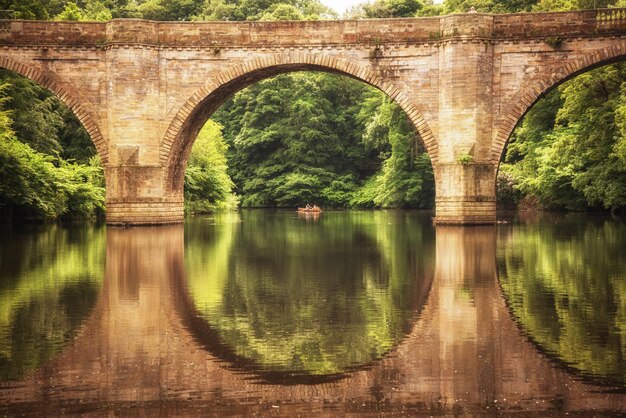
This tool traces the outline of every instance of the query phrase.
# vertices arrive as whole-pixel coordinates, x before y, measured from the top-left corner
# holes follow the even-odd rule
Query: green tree
[[[373,173],[371,161],[378,161],[375,150],[368,151],[361,138],[362,125],[357,118],[362,97],[367,88],[363,84],[344,77],[320,73],[294,73],[262,81],[237,94],[232,101],[217,113],[216,119],[224,125],[224,135],[232,144],[229,160],[229,168],[244,206],[294,206],[309,201],[342,207],[349,199],[350,193],[358,187],[358,180]],[[339,188],[333,189],[332,184]]]
[[[25,19],[31,19],[46,20],[54,18],[56,20],[69,20],[73,21],[82,20],[91,20],[102,21],[109,20],[113,17],[132,17],[128,14],[137,7],[134,1],[124,0],[77,0],[73,1],[61,0],[0,0],[0,9],[7,10],[14,10],[14,18]]]
[[[13,18],[31,20],[36,19],[41,20],[45,20],[49,19],[48,6],[41,0],[0,0],[0,10],[10,10],[14,12]]]
[[[12,129],[18,139],[40,152],[54,156],[77,161],[86,164],[95,154],[95,148],[87,132],[71,111],[59,99],[46,89],[27,79],[14,73],[0,69],[0,82],[6,84],[4,92],[8,98],[4,104],[4,108],[11,111]]]
[[[202,5],[202,0],[146,0],[138,4],[136,10],[143,18],[152,20],[171,21],[190,20],[192,16],[196,15],[200,12]]]
[[[62,162],[60,166],[56,166],[52,157],[34,151],[27,145],[16,140],[11,131],[4,130],[0,136],[0,203],[0,207],[8,217],[16,216],[28,218],[53,219],[61,216],[80,217],[90,217],[101,216],[104,211],[104,194],[102,168],[94,161],[92,166],[87,166]]]
[[[35,150],[56,156],[60,155],[61,151],[59,132],[63,124],[63,118],[55,111],[58,107],[58,101],[47,90],[25,78],[5,70],[0,70],[0,79],[5,85],[4,93],[8,96],[4,106],[11,111],[13,120],[12,127],[18,138],[32,146]]]
[[[469,11],[473,8],[475,11],[485,13],[515,13],[519,12],[530,11],[537,1],[538,0],[444,0],[444,14],[457,13],[465,13]]]
[[[85,19],[84,15],[84,11],[76,4],[72,2],[68,2],[65,6],[64,10],[59,14],[54,17],[54,20],[67,21],[79,21]]]
[[[195,142],[191,152],[185,176],[185,203],[187,212],[202,213],[210,212],[221,208],[232,194],[233,184],[227,173],[227,167],[226,152],[228,147],[223,138],[220,125],[210,120],[203,128]]]
[[[108,8],[105,4],[99,1],[95,0],[96,1],[88,1],[85,7],[83,16],[83,20],[94,21],[107,21],[112,19],[113,15],[112,10]]]
[[[1,108],[8,102],[8,97],[4,96],[0,102],[0,208],[9,219],[14,215],[50,219],[64,215],[69,216],[94,217],[102,214],[104,209],[104,181],[101,168],[96,158],[90,165],[73,164],[33,150],[30,146],[18,140],[12,128],[11,113]],[[8,89],[6,83],[0,90],[1,94]]]
[[[354,195],[351,204],[357,206],[396,207],[412,207],[431,208],[434,202],[434,178],[429,157],[425,151],[418,136],[412,127],[406,115],[398,106],[383,95],[379,93],[372,98],[374,103],[378,102],[373,115],[371,108],[365,107],[360,116],[368,119],[363,137],[365,142],[371,146],[376,147],[381,153],[381,158],[385,158],[381,170],[366,182],[359,192]]]
[[[224,21],[237,20],[237,11],[236,13],[237,6],[224,0],[205,0],[198,14],[192,18],[195,20],[205,20],[209,21],[216,20]]]
[[[365,13],[365,17],[370,18],[381,18],[404,17],[412,17],[416,15],[418,11],[424,7],[424,3],[420,0],[377,0],[370,3],[366,3],[362,6]]]
[[[325,6],[318,0],[208,0],[204,0],[199,12],[194,18],[194,20],[228,20],[233,21],[256,20],[296,20],[300,17],[309,20],[313,20],[323,18],[335,17],[336,15],[332,10]],[[275,15],[266,19],[266,15]]]
[[[538,201],[542,207],[579,210],[590,208],[600,208],[618,210],[626,207],[626,165],[623,156],[624,132],[619,128],[624,125],[626,97],[623,92],[626,81],[626,64],[614,64],[581,75],[565,84],[531,109],[520,127],[514,135],[501,171],[513,177],[517,187],[526,197]]]
[[[260,19],[262,21],[292,21],[303,20],[304,16],[301,11],[296,8],[295,6],[287,4],[279,4],[273,7],[273,11],[265,13]]]
[[[539,0],[532,8],[532,12],[562,11],[587,9],[604,8],[617,4],[615,0]]]

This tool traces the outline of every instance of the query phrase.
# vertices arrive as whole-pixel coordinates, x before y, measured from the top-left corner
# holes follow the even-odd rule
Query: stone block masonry
[[[0,66],[34,80],[59,96],[86,127],[104,164],[107,190],[107,223],[119,225],[182,223],[184,172],[190,149],[202,125],[227,98],[250,84],[281,73],[304,70],[319,70],[342,74],[358,79],[385,92],[404,109],[432,159],[436,184],[436,222],[444,224],[495,223],[495,183],[498,165],[512,130],[531,106],[551,88],[590,68],[622,59],[626,54],[626,9],[610,9],[554,13],[534,13],[494,15],[476,13],[427,18],[298,22],[158,22],[130,19],[85,23],[0,20]]]

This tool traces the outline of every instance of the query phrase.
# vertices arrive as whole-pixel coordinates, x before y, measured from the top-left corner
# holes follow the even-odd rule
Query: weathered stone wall
[[[187,156],[201,126],[225,99],[249,84],[280,73],[299,70],[320,70],[344,74],[361,80],[383,90],[405,110],[424,143],[434,165],[437,185],[437,221],[444,223],[491,223],[495,221],[495,173],[507,140],[521,117],[549,89],[582,71],[626,56],[626,10],[618,9],[575,12],[501,15],[469,14],[417,19],[386,19],[366,21],[267,22],[156,22],[140,20],[115,20],[105,23],[0,21],[0,66],[31,78],[56,93],[72,109],[87,128],[105,164],[107,183],[108,222],[119,224],[180,222],[182,218],[182,182]]]

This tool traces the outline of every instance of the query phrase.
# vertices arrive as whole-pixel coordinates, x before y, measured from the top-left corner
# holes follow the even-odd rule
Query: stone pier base
[[[184,222],[184,198],[182,190],[174,192],[168,191],[164,184],[162,167],[154,166],[123,165],[121,166],[105,167],[105,175],[107,179],[106,219],[107,225],[122,226],[145,225],[163,225],[180,223]]]
[[[466,225],[473,224],[477,225],[496,224],[496,202],[495,197],[492,199],[481,201],[471,199],[455,198],[436,198],[436,213],[434,222],[439,225]]]
[[[436,212],[434,220],[435,224],[446,225],[496,224],[496,164],[479,164],[475,163],[469,164],[453,163],[455,164],[439,164],[434,167],[437,187],[436,200]]]
[[[163,225],[181,223],[184,221],[184,217],[183,200],[176,201],[164,199],[145,199],[144,201],[132,202],[115,201],[107,203],[106,220],[107,225],[120,226],[147,225]]]

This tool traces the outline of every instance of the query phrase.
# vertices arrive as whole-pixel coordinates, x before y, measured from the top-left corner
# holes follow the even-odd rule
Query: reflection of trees
[[[338,373],[381,357],[403,338],[419,308],[419,298],[424,296],[428,281],[432,277],[433,247],[432,228],[423,229],[419,219],[401,212],[377,213],[370,212],[326,213],[314,224],[287,214],[249,211],[242,213],[242,223],[225,222],[209,228],[188,227],[186,254],[190,291],[196,307],[208,324],[218,333],[222,343],[230,347],[237,355],[253,362],[260,370],[323,375]]]
[[[501,285],[513,313],[532,339],[548,352],[582,373],[601,380],[608,380],[622,385],[626,383],[626,287],[624,251],[626,247],[626,226],[615,222],[579,222],[575,219],[566,219],[558,222],[529,225],[504,230],[500,240],[498,262]]]
[[[78,228],[64,228],[57,226],[49,226],[36,233],[3,235],[3,241],[11,244],[0,247],[0,333],[0,380],[19,379],[28,371],[33,370],[55,355],[72,336],[95,304],[102,280],[104,268],[104,229],[90,227]]]

